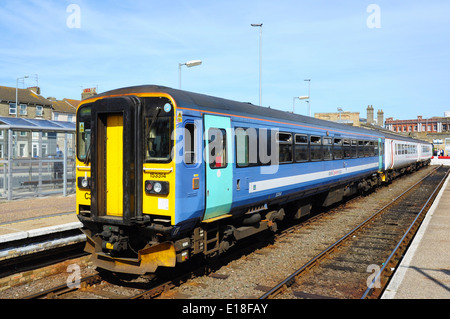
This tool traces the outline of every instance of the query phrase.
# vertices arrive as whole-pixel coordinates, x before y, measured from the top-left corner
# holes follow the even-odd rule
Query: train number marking
[[[151,174],[150,172],[150,177],[153,178],[157,178],[157,179],[161,178],[165,179],[167,174],[165,173],[156,173],[152,172]]]

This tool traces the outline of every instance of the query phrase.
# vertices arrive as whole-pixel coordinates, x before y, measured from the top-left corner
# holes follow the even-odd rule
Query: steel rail
[[[100,282],[102,280],[100,275],[96,274],[80,279],[80,287],[71,287],[67,284],[63,284],[43,291],[38,293],[23,297],[22,299],[43,299],[45,296],[49,299],[53,299],[60,295],[70,292],[75,291],[86,285],[91,285],[94,283]]]
[[[360,231],[372,221],[384,212],[388,208],[396,203],[400,199],[410,192],[420,184],[428,177],[435,172],[440,167],[437,167],[419,181],[413,185],[389,203],[387,204],[349,232],[327,248],[314,257],[304,265],[278,284],[262,295],[259,299],[268,299],[275,296],[292,285],[296,280],[296,278],[306,271],[312,268],[316,265],[329,254],[340,246],[354,234]]]
[[[446,174],[443,177],[419,212],[398,243],[392,252],[388,257],[379,271],[363,294],[361,299],[376,298],[381,294],[384,289],[379,289],[375,295],[375,288],[376,283],[381,282],[381,278],[384,278],[385,274],[391,267],[391,263],[394,263],[393,259],[398,253],[400,249],[405,243],[410,235],[414,234],[419,227],[423,220],[427,212],[426,208],[428,207],[431,201],[435,199],[442,186],[449,174],[450,170],[447,170]],[[386,287],[387,283],[382,287]]]

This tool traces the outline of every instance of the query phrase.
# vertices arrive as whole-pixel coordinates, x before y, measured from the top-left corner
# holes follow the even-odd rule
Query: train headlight
[[[91,181],[90,177],[78,177],[77,183],[78,187],[78,188],[83,189],[89,189],[91,186]]]
[[[157,182],[155,182],[153,186],[154,191],[157,193],[161,193],[162,189],[162,187],[161,183]]]
[[[87,179],[85,177],[83,180],[82,178],[81,185],[83,188],[87,188],[89,184]]]
[[[145,192],[148,194],[167,195],[169,192],[169,183],[164,181],[151,181],[147,180],[146,182],[145,180]]]

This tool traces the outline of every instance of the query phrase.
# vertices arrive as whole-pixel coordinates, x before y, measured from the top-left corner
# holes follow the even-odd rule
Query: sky
[[[420,115],[424,117],[443,116],[445,111],[450,111],[450,0],[409,1],[391,0],[322,0],[318,1],[288,0],[113,0],[109,1],[75,0],[0,0],[0,85],[15,87],[17,78],[29,75],[18,88],[40,85],[43,97],[81,99],[82,88],[97,87],[99,93],[118,88],[136,85],[153,84],[179,88],[179,64],[192,60],[203,60],[201,65],[189,68],[181,66],[182,89],[234,100],[259,104],[259,70],[260,38],[262,42],[262,105],[291,112],[295,103],[295,113],[307,115],[307,103],[293,98],[308,95],[308,83],[304,79],[310,79],[310,113],[337,112],[337,108],[358,113],[365,119],[367,105],[373,105],[375,113],[382,108],[385,118],[413,119]],[[252,23],[262,23],[262,38],[259,27],[251,27]]]

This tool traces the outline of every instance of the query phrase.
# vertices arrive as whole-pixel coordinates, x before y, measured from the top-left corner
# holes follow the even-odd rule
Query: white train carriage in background
[[[384,133],[385,137],[385,143],[384,147],[385,151],[385,158],[384,169],[387,180],[390,180],[398,174],[402,174],[409,171],[413,171],[421,167],[430,163],[432,156],[432,144],[422,141],[410,138],[392,134]]]

